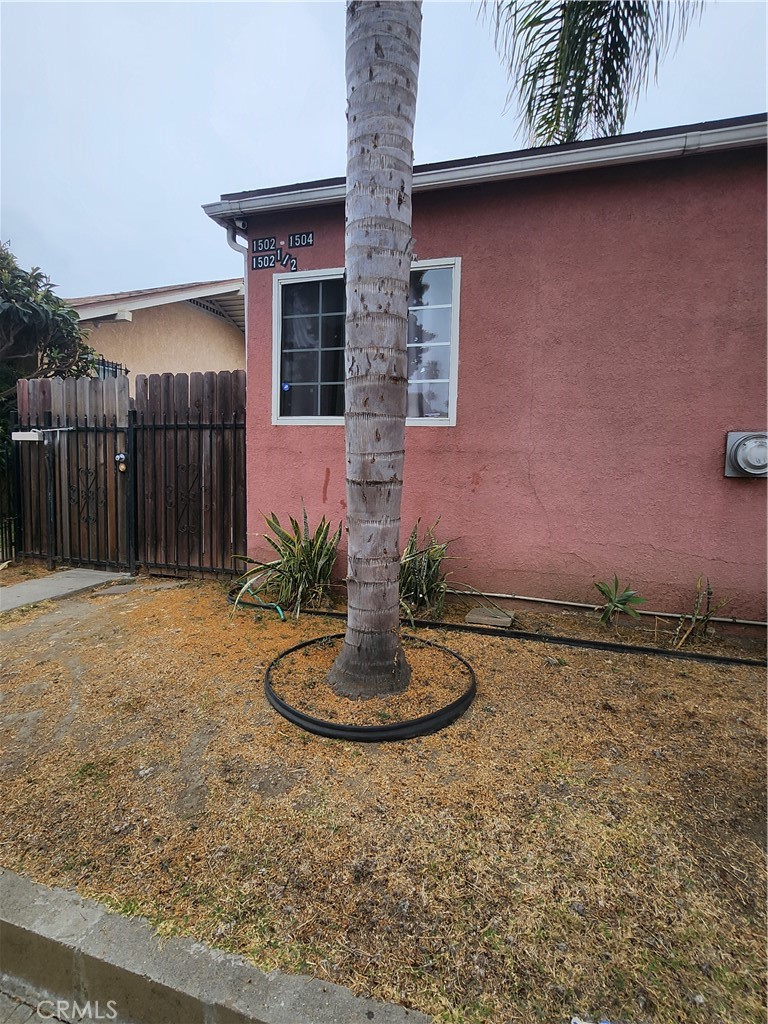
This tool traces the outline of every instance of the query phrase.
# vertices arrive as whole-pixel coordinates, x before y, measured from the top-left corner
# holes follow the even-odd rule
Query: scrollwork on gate
[[[207,512],[207,506],[200,508],[200,466],[193,466],[177,463],[176,472],[178,479],[178,487],[175,481],[166,485],[165,491],[166,507],[170,509],[175,509],[175,520],[177,529],[180,534],[188,534],[193,537],[199,537],[201,530],[200,511]]]
[[[98,484],[96,470],[81,467],[77,476],[77,482],[68,486],[68,500],[70,505],[78,507],[78,515],[81,523],[88,524],[96,522],[98,517],[98,510],[104,508],[107,498],[107,488],[102,484]]]

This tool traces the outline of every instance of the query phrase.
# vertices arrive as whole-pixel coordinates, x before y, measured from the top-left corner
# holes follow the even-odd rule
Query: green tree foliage
[[[49,277],[36,267],[29,271],[22,270],[7,244],[0,242],[0,486],[7,491],[8,483],[6,479],[10,445],[9,416],[16,403],[16,381],[22,378],[65,377],[92,376],[95,372],[96,354],[86,341],[86,332],[80,324],[78,313],[54,293]]]
[[[94,373],[96,355],[86,341],[86,335],[75,310],[55,294],[49,278],[37,266],[26,272],[19,265],[8,245],[0,242],[0,358],[3,364],[3,377],[0,393],[4,399],[15,386],[15,380],[22,376],[38,378],[56,376],[73,377],[90,376]]]
[[[510,99],[519,97],[523,120],[532,143],[545,144],[570,143],[584,138],[621,134],[629,111],[647,86],[651,71],[656,79],[660,61],[670,48],[678,44],[691,21],[703,8],[699,0],[512,0],[500,0],[492,5],[497,48],[508,69],[511,82]]]

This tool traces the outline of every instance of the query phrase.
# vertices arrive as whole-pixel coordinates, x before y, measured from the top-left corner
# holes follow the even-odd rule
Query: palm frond
[[[646,88],[651,72],[656,79],[660,62],[669,49],[680,42],[693,18],[704,8],[701,0],[536,0],[499,0],[491,5],[497,49],[507,65],[511,81],[510,100],[516,95],[520,97],[522,119],[532,144],[570,143],[582,138],[621,134],[629,111]]]

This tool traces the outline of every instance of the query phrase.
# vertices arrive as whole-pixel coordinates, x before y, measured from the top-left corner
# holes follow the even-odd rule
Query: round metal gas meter
[[[766,477],[768,473],[768,432],[728,432],[726,446],[725,477]]]

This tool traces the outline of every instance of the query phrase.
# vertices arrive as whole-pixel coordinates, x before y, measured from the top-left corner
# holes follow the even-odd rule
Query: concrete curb
[[[109,583],[131,579],[128,574],[86,569],[76,569],[53,573],[47,576],[10,585],[3,586],[0,577],[0,614],[43,601],[56,600],[85,592]]]
[[[41,886],[8,870],[0,869],[0,990],[34,1005],[47,999],[46,1012],[81,1021],[61,1006],[90,1003],[92,1020],[96,1002],[100,1019],[122,1024],[431,1024],[423,1013],[353,995],[347,988],[307,977],[261,972],[244,960],[184,938],[159,939],[144,920],[110,913],[102,906],[66,890]]]

